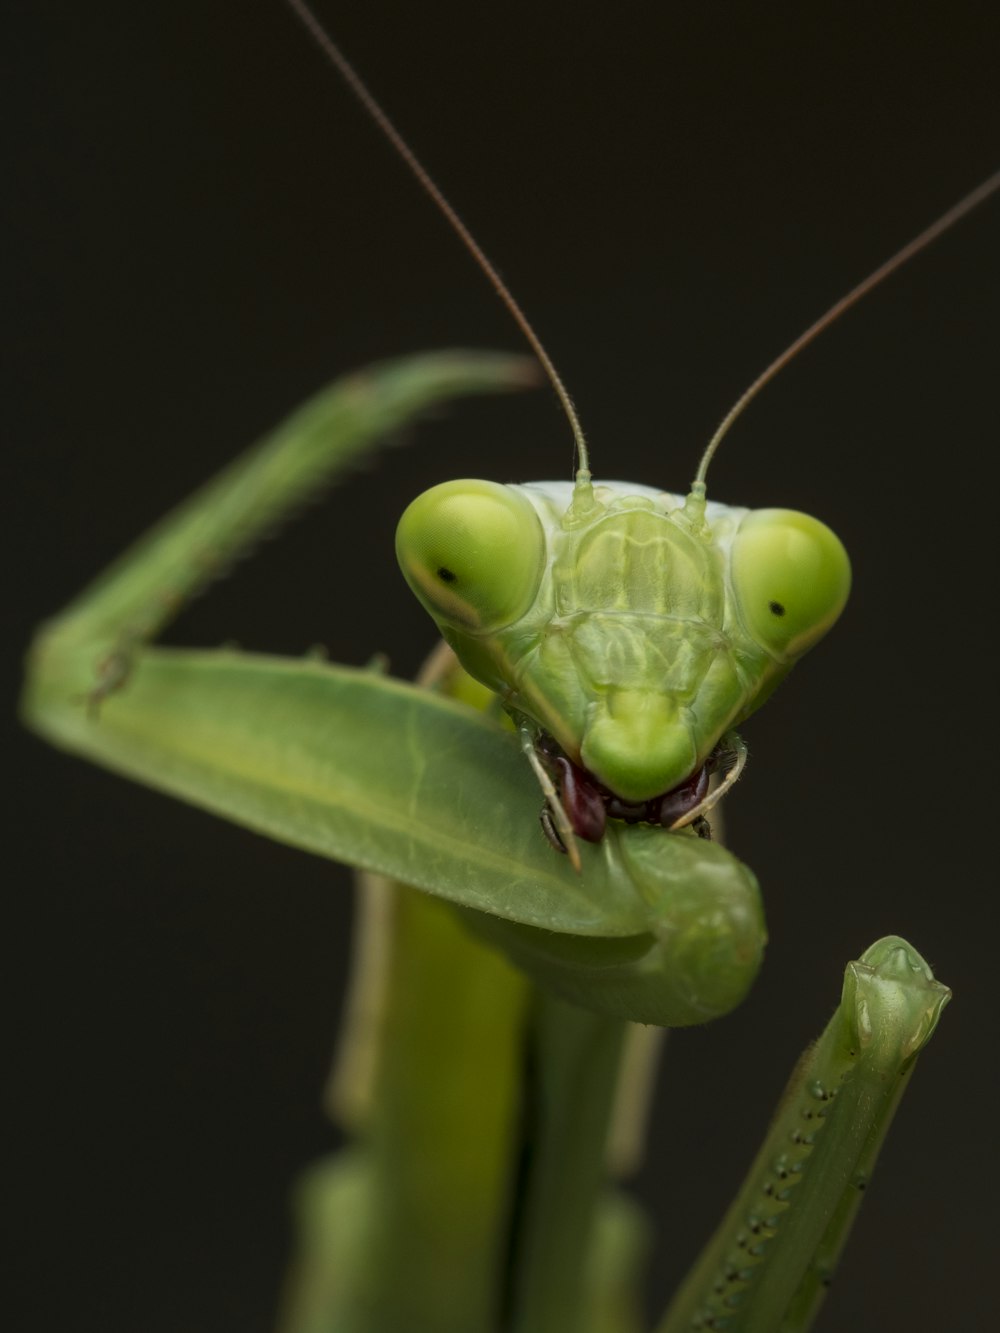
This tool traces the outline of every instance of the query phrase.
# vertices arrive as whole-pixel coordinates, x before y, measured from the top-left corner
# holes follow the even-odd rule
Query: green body
[[[582,847],[579,875],[538,834],[536,790],[517,741],[456,667],[434,691],[314,660],[152,648],[150,640],[186,599],[384,433],[441,397],[523,383],[523,362],[451,353],[387,365],[333,386],[169,516],[39,633],[31,647],[24,719],[53,743],[286,843],[360,866],[396,883],[362,887],[365,919],[333,1108],[354,1146],[315,1172],[300,1190],[301,1243],[284,1301],[281,1333],[642,1333],[636,1277],[646,1242],[641,1219],[611,1186],[615,1168],[642,1136],[651,1045],[642,1024],[684,1025],[719,1016],[740,1002],[757,973],[766,937],[755,877],[719,845],[647,825],[612,824],[600,845]],[[678,505],[641,490],[583,520],[547,486],[519,491],[473,483],[530,540],[480,544],[475,525],[464,552],[481,576],[475,590],[453,577],[446,633],[479,676],[496,682],[504,702],[594,765],[603,727],[619,739],[605,748],[636,791],[666,780],[675,754],[703,753],[714,731],[749,713],[833,615],[845,578],[804,580],[796,559],[779,627],[768,637],[767,597],[777,598],[773,552],[815,535],[814,521],[707,508],[705,524],[678,516]],[[758,1169],[662,1326],[662,1333],[712,1326],[802,1333],[808,1326],[857,1204],[857,1170],[869,1171],[899,1092],[945,998],[918,956],[897,940],[866,957],[815,1056],[819,1078],[840,1080],[836,1108],[797,1187],[781,1203],[780,1236],[739,1272],[741,1324],[721,1324],[718,1286],[761,1178]],[[804,586],[818,587],[820,607],[794,602]],[[788,1100],[771,1134],[787,1132]]]

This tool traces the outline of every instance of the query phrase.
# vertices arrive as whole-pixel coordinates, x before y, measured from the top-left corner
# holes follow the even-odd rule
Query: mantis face
[[[845,606],[851,570],[842,543],[826,526],[805,514],[779,509],[753,511],[707,502],[696,488],[687,499],[634,484],[544,483],[514,487],[469,480],[440,484],[420,496],[406,509],[397,530],[397,553],[405,578],[469,673],[496,692],[514,719],[533,728],[536,749],[555,774],[575,833],[596,842],[608,815],[634,822],[673,823],[679,800],[695,805],[707,786],[707,771],[723,737],[761,704],[798,658],[830,628]]]

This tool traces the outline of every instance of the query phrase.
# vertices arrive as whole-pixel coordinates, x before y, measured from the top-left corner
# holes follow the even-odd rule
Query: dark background
[[[819,1329],[986,1328],[995,1309],[996,873],[992,765],[996,665],[996,479],[1000,200],[994,200],[842,322],[768,390],[725,445],[709,480],[716,499],[811,509],[840,531],[855,560],[856,594],[840,626],[747,730],[753,763],[730,806],[730,842],[762,879],[773,942],[754,995],[732,1018],[672,1037],[642,1193],[659,1220],[651,1287],[657,1310],[724,1207],[797,1053],[833,1008],[844,962],[887,931],[907,935],[957,993],[913,1083]],[[831,302],[998,165],[997,20],[993,3],[534,5],[371,0],[320,9],[525,303],[578,401],[599,473],[683,490],[714,424],[753,375]],[[394,353],[448,345],[519,348],[517,335],[482,280],[280,3],[34,3],[9,6],[8,314],[5,458],[12,459],[7,607],[12,669],[31,628],[173,502],[333,374]],[[264,841],[44,748],[11,723],[7,896],[14,984],[7,1004],[8,1142],[25,1181],[13,1204],[19,1333],[265,1333],[288,1246],[287,1188],[296,1171],[334,1142],[319,1108],[344,973],[349,909],[347,872]],[[188,611],[172,638],[296,653],[321,640],[336,659],[360,664],[379,648],[409,675],[434,636],[396,571],[390,548],[397,513],[425,485],[463,473],[513,480],[570,475],[569,431],[548,393],[463,406],[433,422]]]

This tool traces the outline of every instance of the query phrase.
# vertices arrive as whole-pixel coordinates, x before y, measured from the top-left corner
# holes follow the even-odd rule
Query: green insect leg
[[[522,387],[533,381],[533,368],[524,358],[455,352],[424,355],[387,363],[347,377],[313,397],[280,427],[242,455],[140,539],[38,633],[30,661],[34,673],[51,680],[55,673],[83,688],[95,710],[103,698],[124,686],[136,651],[151,640],[199,590],[228,571],[234,562],[299,506],[413,416],[446,397]]]
[[[919,1053],[933,1031],[951,993],[935,979],[922,957],[900,937],[885,937],[847,967],[841,1003],[818,1042],[805,1052],[792,1076],[763,1145],[735,1201],[679,1291],[657,1333],[723,1329],[730,1333],[804,1333],[812,1322],[850,1228],[876,1158]]]

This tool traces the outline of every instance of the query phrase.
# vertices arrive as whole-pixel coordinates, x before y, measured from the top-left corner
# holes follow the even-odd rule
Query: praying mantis
[[[870,798],[868,794],[860,795],[855,786],[848,789],[844,782],[836,785],[835,795],[827,796],[825,804],[828,806],[837,804],[837,818],[831,822],[830,829],[836,827],[839,831],[838,838],[842,832],[845,824],[850,824],[854,822],[853,814],[844,809],[846,803],[852,813],[858,801],[867,807]],[[794,858],[794,852],[789,852],[788,843],[802,830],[796,830],[795,826],[798,815],[793,816],[788,813],[791,804],[787,789],[788,784],[786,780],[775,794],[770,798],[773,806],[779,808],[784,816],[780,821],[781,825],[781,841],[784,845],[784,853]],[[394,476],[393,481],[393,488],[399,488],[400,492],[408,497],[416,493],[426,482],[423,478],[415,483],[411,481],[405,482]],[[755,468],[758,473],[766,473],[771,470],[769,461],[762,461],[762,455],[770,446],[768,441],[763,446],[755,445],[756,456],[754,462]],[[784,768],[787,774],[797,772],[795,765],[797,755],[801,755],[801,743],[794,747],[795,753],[790,753],[783,764],[779,764],[779,768]],[[837,952],[836,941],[830,941],[825,947],[830,949],[831,969],[835,961],[848,956],[851,952],[851,948],[842,948]],[[774,872],[766,872],[763,867],[756,862],[751,852],[745,852],[746,859],[756,866],[770,893],[770,886],[767,881],[775,879]],[[833,518],[832,506],[813,501],[811,507]],[[765,745],[764,731],[768,724],[767,720],[763,718],[757,723],[757,731],[761,733],[760,742],[761,746]],[[734,822],[734,843],[739,835],[739,824],[741,817],[738,810],[734,810],[732,818]],[[822,483],[824,487],[830,480],[826,474],[833,469],[827,468],[817,469],[811,462],[810,471],[822,471]],[[822,992],[823,997],[819,1004],[819,1008],[814,1007],[814,1011],[818,1013],[822,1011],[822,1007],[829,1001],[829,985]],[[660,460],[666,453],[672,453],[672,449],[668,450],[660,446],[658,440],[657,455],[657,468],[660,468]],[[453,464],[450,469],[453,474],[457,472],[468,472],[474,470],[469,467],[466,459],[458,470]],[[808,921],[814,918],[815,908],[810,905],[808,909],[804,909],[804,920]],[[871,466],[876,468],[880,462],[873,457],[866,457],[864,461],[865,467]],[[615,471],[624,473],[631,476],[635,470],[619,466],[616,458]],[[823,691],[822,677],[808,688],[811,694],[813,690]],[[835,695],[837,691],[838,677],[839,672],[834,674],[832,681],[830,693]],[[762,766],[762,761],[758,761],[755,765],[754,781],[759,780],[759,771]],[[393,469],[401,465],[397,462],[404,457],[400,455],[394,455],[391,465]],[[882,824],[882,818],[877,814],[870,815],[873,824]],[[746,786],[748,790],[745,799],[752,802],[754,798],[750,791],[752,784],[748,783]],[[851,860],[854,874],[857,875],[857,853]],[[852,690],[852,713],[856,707],[857,703],[856,692]],[[772,811],[770,820],[772,832],[771,838],[772,842],[775,836],[773,830],[775,817]],[[538,470],[536,466],[530,471],[526,471],[521,474],[527,476],[536,474]],[[779,701],[782,707],[791,706],[789,700],[783,699]],[[805,685],[800,686],[797,684],[793,686],[789,685],[789,689],[800,689],[805,690]],[[864,936],[866,940],[870,934],[873,938],[876,932],[866,931]],[[894,736],[893,752],[896,752],[896,744],[898,737]],[[396,511],[402,508],[402,503],[396,502]],[[791,780],[796,784],[800,781],[800,777],[795,777]],[[812,1028],[808,1027],[803,1033],[804,1038]],[[842,886],[838,886],[837,892],[846,892]],[[375,638],[374,643],[384,642],[384,639]],[[852,940],[853,946],[857,945],[856,935]],[[414,617],[412,624],[416,625],[420,622]],[[828,751],[832,746],[832,741],[829,745],[823,747]],[[807,865],[804,855],[800,864]],[[843,523],[838,517],[838,526],[843,527]],[[809,713],[811,725],[812,710],[810,705]],[[824,917],[824,926],[831,925]],[[746,1030],[744,1030],[743,1041],[747,1040]],[[900,234],[895,238],[900,240],[905,232]],[[765,819],[765,813],[761,812],[761,821]],[[846,874],[846,867],[842,871],[842,879]],[[802,978],[798,977],[795,984],[801,983]],[[774,932],[773,915],[772,907],[772,932]],[[616,433],[616,451],[619,446]],[[823,668],[817,664],[817,669],[822,672]],[[856,759],[853,771],[857,771]],[[872,890],[867,888],[866,893],[870,894]],[[880,255],[876,254],[872,257],[877,259]],[[816,775],[814,781],[821,781]],[[741,791],[741,801],[745,796]],[[774,1083],[773,1076],[770,1081],[773,1086]],[[833,839],[832,831],[828,836]],[[744,852],[742,845],[739,851]],[[941,969],[948,975],[947,971],[943,968]],[[857,471],[861,471],[860,464]],[[515,410],[520,411],[520,406]],[[369,644],[373,641],[370,637]],[[884,781],[889,782],[888,777]],[[755,1135],[751,1134],[751,1140]],[[780,889],[775,892],[781,893]],[[550,471],[554,469],[544,469]],[[629,433],[626,429],[625,434]],[[740,499],[744,498],[741,494]],[[707,1228],[702,1227],[703,1231]],[[870,912],[870,903],[868,908]],[[861,919],[866,920],[863,916]]]

